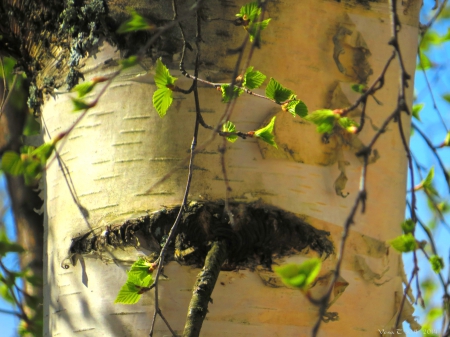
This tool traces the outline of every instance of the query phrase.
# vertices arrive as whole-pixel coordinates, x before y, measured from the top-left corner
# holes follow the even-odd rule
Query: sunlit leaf
[[[254,71],[253,68],[255,67],[248,67],[243,77],[243,86],[249,89],[254,89],[260,87],[263,83],[265,81],[266,77],[265,75],[258,71]]]
[[[405,234],[412,233],[413,233],[415,228],[415,224],[413,220],[411,219],[407,219],[403,221],[401,225],[402,229]]]
[[[294,117],[297,115],[301,117],[305,117],[308,113],[308,111],[307,107],[304,102],[300,100],[294,99],[285,105],[284,109],[291,113]]]
[[[134,9],[128,8],[128,12],[131,14],[131,18],[120,25],[119,30],[118,28],[117,33],[121,34],[129,32],[144,30],[151,30],[156,28],[155,25],[151,24],[145,19],[137,13]]]
[[[23,163],[19,154],[15,152],[11,151],[6,151],[3,155],[1,161],[1,166],[2,170],[9,174],[14,175],[19,175],[23,173],[24,168]]]
[[[326,109],[317,110],[305,116],[304,119],[313,123],[317,126],[317,131],[320,133],[328,133],[332,131],[334,127],[336,120],[340,118],[340,116],[332,111],[334,110]]]
[[[71,98],[74,108],[73,110],[74,112],[91,108],[93,105],[88,103],[81,99],[77,98]]]
[[[429,260],[433,271],[436,273],[439,273],[444,267],[444,260],[440,257],[436,255],[432,255]]]
[[[248,3],[243,6],[240,8],[240,12],[235,16],[241,18],[243,18],[241,19],[248,21],[247,20],[251,22],[257,19],[261,13],[261,9],[258,5],[257,2],[251,2],[253,3]]]
[[[156,90],[153,95],[153,105],[161,118],[165,116],[168,109],[172,103],[173,101],[172,95],[172,91],[168,88],[161,88],[157,90]]]
[[[434,65],[425,53],[421,50],[419,53],[419,61],[417,65],[417,69],[420,70],[427,70],[434,67]]]
[[[303,290],[307,289],[316,278],[320,272],[321,266],[321,260],[317,258],[313,258],[306,261],[301,264],[288,264],[278,267],[274,267],[275,273],[279,275],[284,283],[289,286],[302,289]]]
[[[409,233],[396,237],[396,238],[389,241],[388,242],[393,248],[399,252],[403,253],[410,252],[415,250],[419,247],[417,242],[413,235]]]
[[[161,59],[157,59],[156,64],[155,75],[154,79],[155,83],[159,89],[171,88],[174,84],[177,79],[176,77],[171,76],[169,71],[167,67],[162,63]]]
[[[366,88],[366,86],[362,84],[353,84],[351,87],[352,90],[358,93],[362,93],[361,94],[365,92]]]
[[[92,91],[96,84],[96,82],[92,81],[86,81],[75,86],[72,90],[72,92],[77,92],[79,98],[83,97],[87,94]]]
[[[274,100],[275,102],[280,103],[284,102],[290,98],[293,93],[292,91],[284,87],[278,82],[274,79],[270,78],[269,84],[267,86],[265,90],[265,93],[267,97]]]
[[[224,84],[220,87],[222,94],[222,102],[227,103],[233,99],[234,99],[240,96],[244,91],[241,89],[235,86],[232,89],[231,86],[228,84]]]
[[[126,282],[119,291],[119,292],[114,302],[114,303],[129,304],[134,304],[138,302],[142,295],[138,293],[141,289],[132,282]]]
[[[222,131],[225,132],[233,133],[236,132],[236,128],[234,124],[230,121],[228,121],[222,125]],[[226,137],[227,140],[233,143],[238,139],[238,136],[234,135]]]
[[[415,104],[412,109],[412,116],[415,118],[420,121],[420,115],[419,115],[425,104],[423,103],[419,103],[421,104]]]
[[[138,62],[138,58],[136,55],[132,55],[126,59],[120,60],[119,62],[122,67],[122,69],[126,69],[135,66]]]
[[[275,142],[273,132],[274,125],[276,117],[274,116],[269,123],[269,124],[264,127],[260,129],[255,131],[254,135],[262,140],[267,143],[277,148],[277,144]]]

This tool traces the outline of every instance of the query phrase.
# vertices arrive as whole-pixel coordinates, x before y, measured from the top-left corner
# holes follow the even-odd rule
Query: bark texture
[[[153,79],[155,59],[161,56],[176,77],[181,46],[180,33],[174,28],[160,38],[143,63],[121,74],[98,104],[75,129],[59,152],[62,160],[48,169],[45,182],[46,266],[46,336],[146,336],[153,305],[152,295],[146,296],[136,306],[113,305],[115,295],[126,278],[125,268],[142,252],[132,246],[106,252],[99,258],[83,257],[75,268],[61,269],[61,263],[68,257],[72,239],[84,233],[139,217],[181,202],[187,168],[181,165],[171,178],[150,193],[145,191],[186,157],[192,135],[195,106],[192,97],[175,94],[173,105],[164,119],[160,119],[150,104],[155,87]],[[278,117],[275,129],[278,152],[251,138],[228,146],[226,156],[231,201],[238,203],[262,202],[294,214],[320,230],[329,231],[335,247],[357,190],[361,163],[354,153],[376,133],[367,126],[361,135],[347,139],[332,137],[325,142],[312,126],[267,101],[244,95],[237,101],[231,120],[243,131],[257,130],[274,116]],[[367,84],[380,72],[391,53],[388,3],[384,1],[344,1],[289,0],[269,2],[267,16],[273,19],[262,35],[262,48],[254,53],[251,65],[295,92],[311,110],[346,107],[357,97],[349,87],[355,83]],[[23,53],[23,60],[36,88],[30,105],[37,110],[43,101],[42,118],[49,138],[70,127],[75,119],[67,89],[78,79],[112,74],[117,68],[117,62],[152,36],[140,33],[118,38],[114,32],[119,22],[126,18],[125,4],[132,6],[161,26],[173,17],[169,1],[102,1],[56,2],[32,13],[39,13],[23,26],[16,19],[14,34],[24,41],[35,33],[29,28],[35,21],[43,23],[43,35],[31,38],[23,51],[13,47],[10,53]],[[384,242],[398,234],[403,217],[406,161],[398,133],[389,130],[376,142],[380,158],[368,170],[368,201],[365,215],[357,217],[348,242],[343,262],[342,283],[348,284],[330,309],[338,314],[339,320],[322,326],[323,336],[347,336],[374,335],[389,325],[396,312],[396,293],[402,291],[402,268],[397,255],[389,250]],[[202,331],[202,336],[307,336],[318,311],[297,291],[285,288],[271,271],[257,266],[254,271],[242,270],[221,273]],[[245,1],[213,1],[206,2],[202,32],[201,77],[218,82],[228,82],[236,61],[227,51],[239,45],[248,32],[232,23]],[[181,332],[197,270],[171,262],[164,269],[168,278],[161,291],[163,313],[177,333]],[[223,141],[216,139],[196,158],[191,199],[215,202],[224,198],[225,190],[219,151]],[[415,64],[419,0],[400,6],[402,48],[408,69],[412,74]],[[394,65],[387,74],[385,88],[376,96],[384,105],[369,102],[368,113],[376,126],[390,113],[386,107],[396,103],[397,71]],[[219,94],[214,88],[200,87],[201,108],[206,122],[215,126],[223,112]],[[320,280],[311,291],[319,295],[328,283],[336,256],[332,256],[324,262]],[[340,173],[338,163],[345,165],[348,182],[344,191],[351,195],[344,199],[335,194],[335,182]],[[1,12],[6,21],[6,7],[38,9],[43,3],[5,2]],[[274,259],[274,263],[299,262],[318,253],[310,252]],[[182,23],[187,29],[187,41],[193,44],[193,17],[186,16]],[[157,322],[156,336],[168,335],[168,331],[162,322]],[[180,77],[176,85],[186,88],[192,83]],[[202,140],[210,138],[209,130],[199,133]],[[191,65],[194,53],[188,53],[187,68]],[[376,281],[367,275],[384,275]],[[69,29],[59,32],[64,21]],[[185,10],[193,1],[185,1]]]

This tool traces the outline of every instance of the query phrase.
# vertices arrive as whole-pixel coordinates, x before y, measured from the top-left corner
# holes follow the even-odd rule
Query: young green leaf
[[[1,169],[7,173],[16,176],[22,174],[24,171],[24,166],[20,156],[18,153],[11,151],[6,151],[3,155],[1,159]]]
[[[420,116],[419,114],[422,109],[423,109],[424,105],[424,103],[419,103],[421,104],[415,104],[412,109],[412,116],[418,120],[420,121]]]
[[[434,65],[425,53],[421,49],[419,53],[419,61],[416,68],[418,70],[427,70],[434,67]]]
[[[433,271],[436,273],[439,273],[444,267],[444,260],[440,257],[436,255],[432,255],[429,260]]]
[[[278,82],[275,79],[271,78],[270,79],[269,83],[266,88],[265,93],[267,97],[274,100],[275,102],[280,103],[284,102],[290,98],[293,93],[292,91],[284,87]]]
[[[244,91],[241,89],[235,86],[234,85],[233,90],[229,84],[224,84],[220,87],[222,94],[222,102],[227,103],[233,99],[234,99],[240,96]]]
[[[243,77],[243,81],[242,86],[243,86],[251,90],[260,87],[264,81],[265,81],[266,77],[265,75],[258,71],[253,71],[254,67],[250,66],[252,67],[248,67]]]
[[[77,92],[79,98],[80,98],[92,91],[96,84],[96,82],[92,81],[86,81],[75,86],[72,90],[72,92]]]
[[[119,292],[114,302],[114,303],[129,304],[133,304],[137,303],[142,295],[138,293],[140,290],[139,286],[137,286],[132,282],[127,281],[122,287],[119,291]]]
[[[261,9],[258,5],[256,1],[251,3],[246,4],[240,8],[240,12],[235,16],[240,18],[244,19],[243,20],[252,22],[256,20],[258,18],[261,13]]]
[[[412,233],[413,233],[415,228],[415,224],[413,220],[411,219],[406,219],[406,220],[402,222],[401,226],[403,231],[405,234]]]
[[[342,117],[338,119],[338,123],[342,128],[351,133],[357,132],[356,131],[359,126],[360,125],[353,120],[347,117]]]
[[[328,133],[332,131],[334,127],[336,120],[340,118],[340,116],[332,111],[334,110],[326,109],[317,110],[305,116],[304,119],[313,123],[317,126],[317,131],[320,133]]]
[[[171,88],[174,84],[177,79],[176,77],[171,76],[167,67],[162,63],[161,59],[157,59],[156,64],[155,75],[154,80],[156,84],[159,89]]]
[[[300,100],[295,99],[284,105],[283,106],[283,110],[290,112],[294,117],[297,115],[301,117],[305,117],[308,113],[308,111],[307,107],[304,103],[304,102]]]
[[[144,259],[140,258],[134,263],[133,264],[128,272],[128,281],[130,280],[134,280],[138,279],[139,281],[139,286],[146,287],[153,283],[153,280],[151,272],[151,263],[144,260]]]
[[[351,87],[352,90],[358,93],[364,94],[363,93],[365,92],[366,88],[366,86],[362,84],[353,84]]]
[[[277,145],[274,140],[273,130],[276,117],[274,116],[269,123],[269,124],[264,127],[260,129],[255,131],[254,135],[262,140],[267,143],[275,147],[276,148],[278,148]]]
[[[289,286],[301,289],[306,290],[316,278],[320,272],[321,266],[321,260],[318,258],[313,258],[306,261],[299,265],[297,264],[289,264],[278,267],[274,267],[275,273],[279,275],[284,283]]]
[[[156,27],[148,22],[133,9],[129,8],[128,7],[128,11],[131,15],[131,18],[120,25],[119,30],[118,28],[117,33],[121,34],[129,32],[144,30],[151,30],[156,28]]]
[[[251,23],[247,30],[250,36],[250,42],[252,42],[256,39],[258,41],[259,41],[260,33],[263,30],[267,27],[271,19],[269,19],[271,18],[258,22]]]
[[[126,69],[135,66],[138,62],[138,58],[136,55],[132,55],[126,59],[120,60],[119,63],[122,67],[122,69]]]
[[[154,92],[152,102],[153,100],[153,105],[161,118],[165,116],[168,109],[172,103],[173,102],[172,91],[171,89],[167,88],[162,88],[158,89]]]
[[[54,149],[55,149],[55,146],[53,142],[49,142],[43,144],[34,150],[31,154],[33,156],[39,159],[43,165],[44,166],[47,160],[51,155],[52,154]]]
[[[228,121],[222,125],[222,131],[225,132],[233,133],[236,132],[236,128],[234,124],[232,122]],[[226,137],[226,138],[228,141],[234,143],[238,138],[238,136],[234,135]]]
[[[88,103],[81,99],[77,98],[71,98],[74,108],[74,112],[91,108],[93,107],[93,105]]]
[[[394,248],[394,249],[401,253],[411,252],[412,251],[416,250],[419,246],[416,240],[412,234],[408,233],[397,237],[387,242]]]

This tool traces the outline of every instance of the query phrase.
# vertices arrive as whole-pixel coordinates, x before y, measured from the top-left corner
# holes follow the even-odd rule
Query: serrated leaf
[[[248,67],[243,77],[243,83],[242,85],[249,89],[255,89],[261,86],[267,77],[259,71],[253,71],[253,67]]]
[[[91,108],[92,106],[92,105],[88,103],[81,99],[77,98],[71,98],[74,108],[73,110],[74,112]]]
[[[168,88],[161,88],[157,90],[156,90],[153,95],[153,105],[161,118],[165,116],[168,109],[172,103],[173,101],[172,95],[172,91]]]
[[[235,16],[238,17],[245,19],[243,20],[248,20],[251,22],[257,19],[261,13],[261,9],[258,5],[256,1],[251,3],[246,4],[240,8],[240,12]]]
[[[173,86],[177,78],[170,75],[170,73],[167,67],[162,63],[161,59],[157,59],[156,64],[155,75],[154,79],[155,83],[159,89],[162,89],[167,88]]]
[[[420,121],[420,112],[423,108],[425,104],[423,103],[419,103],[421,104],[415,104],[412,109],[412,116],[418,120]]]
[[[140,289],[132,282],[127,281],[122,287],[119,291],[119,292],[114,302],[114,303],[129,304],[134,304],[138,302],[142,295],[138,293]]]
[[[275,147],[276,148],[278,148],[277,145],[274,140],[273,130],[276,117],[274,116],[269,123],[264,127],[260,129],[255,131],[254,135],[262,140],[267,143]]]
[[[320,133],[329,133],[333,130],[336,120],[340,118],[340,116],[332,111],[334,110],[326,109],[317,110],[305,116],[304,119],[313,123],[317,126],[317,131]]]
[[[72,90],[72,92],[77,92],[79,98],[83,97],[84,96],[93,90],[96,84],[96,82],[92,81],[86,81],[75,86]]]
[[[405,234],[412,233],[413,233],[415,228],[415,224],[413,220],[411,219],[407,219],[402,222],[401,227],[403,231]]]
[[[302,289],[303,290],[307,289],[316,278],[320,272],[321,266],[321,260],[317,258],[313,258],[306,261],[301,264],[288,264],[278,267],[274,267],[275,273],[279,275],[284,283],[289,286]]]
[[[291,90],[284,87],[278,82],[275,79],[271,78],[270,79],[269,83],[266,88],[265,93],[267,97],[274,100],[275,102],[280,103],[284,102],[290,98],[293,93]]]
[[[244,91],[241,89],[235,86],[233,87],[233,91],[228,83],[223,85],[221,85],[222,98],[222,102],[227,103],[233,99],[234,99],[240,96]]]
[[[118,28],[117,33],[121,34],[129,32],[144,30],[150,30],[155,29],[155,26],[151,24],[145,19],[137,13],[134,9],[128,8],[128,12],[131,14],[131,18],[120,25],[119,30]]]
[[[259,41],[260,33],[263,30],[267,27],[271,19],[270,18],[259,22],[255,22],[250,25],[247,29],[248,32],[250,36],[250,42],[253,42],[256,38],[258,42]]]
[[[437,255],[432,255],[429,260],[433,271],[436,273],[439,273],[444,267],[444,260],[440,257]]]
[[[308,113],[308,111],[307,107],[304,103],[304,102],[300,100],[295,99],[286,104],[286,105],[284,109],[291,113],[294,117],[297,115],[301,117],[305,117]]]
[[[119,63],[121,65],[122,69],[126,69],[135,66],[138,62],[138,58],[136,55],[132,55],[126,59],[120,60]]]
[[[399,252],[404,253],[413,251],[417,249],[418,245],[415,238],[414,237],[411,233],[409,233],[396,237],[396,238],[389,241],[388,242],[393,248]]]
[[[234,124],[230,121],[228,121],[222,125],[222,131],[225,132],[233,133],[236,132],[236,128]],[[238,136],[232,135],[234,136],[229,136],[225,138],[230,142],[234,143],[238,138]]]
[[[15,176],[22,174],[24,169],[23,163],[19,154],[15,152],[11,151],[6,151],[3,155],[1,161],[1,167],[3,171],[7,173],[13,175],[17,175]]]
[[[150,268],[150,263],[141,258],[134,263],[133,264],[128,272],[128,280],[126,281],[133,281],[137,284],[142,287],[147,287],[152,283],[153,283],[152,275],[149,268]]]

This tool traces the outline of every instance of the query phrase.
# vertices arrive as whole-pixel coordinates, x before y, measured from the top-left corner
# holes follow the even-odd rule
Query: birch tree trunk
[[[100,234],[111,225],[120,225],[126,220],[180,204],[187,175],[187,165],[181,165],[172,176],[148,194],[148,188],[186,159],[192,137],[195,115],[194,99],[189,95],[175,94],[174,101],[165,118],[161,119],[152,107],[151,96],[156,89],[153,79],[154,60],[160,56],[178,79],[177,85],[186,89],[192,83],[176,72],[181,43],[178,29],[174,28],[144,63],[120,74],[102,98],[70,135],[59,152],[60,161],[55,161],[46,172],[44,185],[46,250],[45,257],[45,336],[148,336],[153,309],[153,293],[146,293],[136,306],[113,304],[118,291],[126,279],[126,270],[139,255],[151,253],[143,246],[109,250],[78,258],[78,263],[68,269],[62,268],[73,238],[93,230]],[[257,130],[272,117],[277,115],[275,132],[278,150],[268,147],[254,139],[240,140],[227,146],[226,165],[230,187],[230,201],[241,203],[257,202],[291,212],[315,227],[330,232],[330,240],[338,247],[344,223],[354,203],[362,165],[355,153],[371,140],[375,132],[368,123],[361,134],[346,146],[335,140],[325,143],[313,125],[293,117],[271,102],[245,95],[238,99],[231,119],[241,131]],[[295,92],[307,104],[309,111],[347,107],[359,96],[349,88],[354,83],[370,84],[381,72],[393,49],[388,44],[391,32],[388,1],[287,0],[268,2],[266,17],[273,19],[262,35],[262,48],[255,51],[250,64]],[[365,214],[357,216],[346,246],[340,284],[335,286],[335,301],[329,310],[338,314],[339,320],[321,325],[320,336],[375,336],[392,328],[402,292],[402,266],[400,257],[384,243],[399,234],[404,214],[406,182],[406,157],[396,127],[390,126],[375,145],[380,158],[368,168],[367,182],[368,200]],[[307,336],[317,319],[318,309],[299,291],[284,287],[273,272],[258,267],[254,270],[221,271],[200,336]],[[215,82],[228,82],[237,58],[226,51],[240,45],[247,31],[231,24],[244,1],[208,1],[202,25],[201,76]],[[163,269],[167,279],[161,281],[160,304],[164,315],[177,333],[181,333],[198,269],[171,262]],[[190,201],[217,202],[225,198],[225,187],[219,151],[223,139],[217,138],[196,156]],[[71,95],[62,87],[52,96],[45,97],[42,114],[46,140],[69,128],[78,116],[72,113]],[[78,64],[85,79],[113,74],[124,52],[101,38],[94,50]],[[414,71],[420,1],[400,1],[401,47],[410,75]],[[375,95],[384,105],[369,100],[367,111],[374,125],[380,126],[397,102],[398,68],[393,63],[387,73],[385,87]],[[170,3],[107,1],[108,15],[112,19],[127,18],[123,9],[127,3],[151,19],[170,20],[173,15]],[[201,110],[207,124],[217,125],[225,107],[214,88],[200,86]],[[318,297],[328,284],[337,259],[336,253],[324,261],[320,280],[310,291]],[[67,68],[57,68],[58,57],[49,58],[39,77],[42,86],[45,77],[65,78]],[[350,193],[346,198],[336,195],[335,182],[341,173],[337,162],[346,162],[347,184],[343,192]],[[277,264],[302,261],[318,254],[311,249],[273,261]],[[171,334],[159,319],[156,324],[156,337]],[[193,72],[194,53],[187,54],[187,70]],[[210,138],[210,130],[200,130],[200,143]],[[196,20],[190,18],[181,23],[187,27]],[[193,44],[193,32],[186,38]],[[412,100],[412,84],[407,96]],[[411,312],[402,319],[411,320]],[[64,52],[54,47],[55,54]]]

